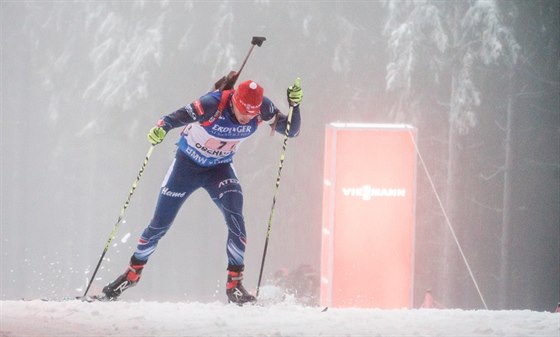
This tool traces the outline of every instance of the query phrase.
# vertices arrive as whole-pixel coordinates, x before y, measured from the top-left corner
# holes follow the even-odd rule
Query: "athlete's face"
[[[232,110],[234,113],[236,120],[241,124],[246,124],[250,122],[253,118],[257,116],[257,114],[249,114],[240,112],[238,108],[237,109],[236,104],[231,104],[232,106]]]

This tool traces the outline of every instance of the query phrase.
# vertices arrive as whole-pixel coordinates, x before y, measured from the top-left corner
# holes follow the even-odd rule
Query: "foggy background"
[[[304,92],[301,135],[288,143],[265,269],[265,280],[270,280],[279,268],[295,269],[306,264],[319,271],[324,127],[329,122],[408,123],[418,128],[419,149],[489,308],[552,310],[560,298],[560,195],[559,1],[376,1],[282,2],[264,1],[237,1],[1,2],[1,299],[80,296],[113,227],[149,147],[145,134],[162,115],[172,112],[205,93],[217,78],[239,68],[250,46],[251,36],[266,36],[267,42],[255,48],[239,80],[256,79],[265,89],[265,93],[286,113],[286,88],[300,75]],[[185,204],[175,222],[146,267],[140,284],[123,295],[127,299],[170,301],[225,301],[226,229],[222,216],[205,191],[199,190]],[[426,288],[431,288],[436,299],[449,308],[483,308],[482,303],[456,248],[424,168],[418,167],[414,306],[420,305]],[[250,290],[256,286],[282,143],[282,136],[270,137],[268,126],[262,126],[255,136],[245,142],[233,161],[245,192],[245,215],[248,237],[245,286]],[[140,234],[151,218],[160,184],[174,155],[180,129],[171,131],[163,143],[156,147],[91,291],[92,295],[124,271]]]

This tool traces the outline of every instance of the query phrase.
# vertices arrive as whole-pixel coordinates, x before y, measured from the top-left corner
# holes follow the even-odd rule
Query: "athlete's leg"
[[[219,166],[212,170],[212,176],[208,177],[204,187],[208,192],[213,200],[222,212],[224,216],[228,230],[227,243],[226,247],[228,260],[228,269],[237,269],[242,270],[244,263],[244,256],[246,244],[246,233],[243,213],[243,196],[241,187],[231,164],[225,164]]]
[[[201,181],[197,177],[197,169],[192,167],[192,163],[179,152],[170,167],[162,185],[153,217],[148,226],[143,232],[139,240],[136,251],[134,252],[132,260],[136,262],[146,263],[149,258],[156,248],[159,241],[167,232],[171,226],[178,212],[185,201],[192,192],[201,186]]]
[[[154,215],[149,225],[144,231],[141,236],[136,250],[131,258],[130,263],[125,272],[115,280],[104,287],[102,291],[106,300],[115,300],[121,295],[123,291],[135,285],[139,282],[143,268],[151,255],[155,250],[159,241],[165,234],[171,226],[181,206],[188,197],[196,188],[200,187],[200,180],[196,176],[196,170],[192,169],[188,164],[187,159],[179,153],[171,165],[161,187]]]
[[[213,200],[223,213],[228,229],[227,244],[228,270],[226,288],[226,292],[229,301],[242,305],[243,303],[256,301],[255,297],[247,292],[242,284],[244,265],[244,258],[246,243],[246,233],[244,219],[242,214],[243,206],[243,196],[241,187],[231,164],[221,165],[212,170],[212,175],[208,177],[204,187],[209,193]]]

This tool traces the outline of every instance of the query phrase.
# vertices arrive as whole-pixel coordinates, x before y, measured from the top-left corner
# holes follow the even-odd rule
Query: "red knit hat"
[[[240,113],[244,114],[255,115],[259,113],[264,91],[262,87],[252,80],[248,80],[240,84],[239,85],[233,97],[233,102],[235,106]]]

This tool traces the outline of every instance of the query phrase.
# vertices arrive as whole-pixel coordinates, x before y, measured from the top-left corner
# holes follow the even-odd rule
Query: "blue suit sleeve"
[[[299,105],[293,108],[291,121],[290,126],[289,137],[295,137],[299,134],[301,122],[301,117]],[[286,132],[288,121],[288,116],[281,113],[279,113],[278,118],[275,129],[276,132],[283,134],[287,133]]]
[[[275,118],[275,123],[273,126],[278,133],[285,135],[287,127],[287,122],[288,116],[282,113],[274,104],[271,100],[264,96],[263,101],[261,108],[261,118],[265,121],[269,121]],[[301,121],[301,117],[299,105],[293,108],[292,117],[290,125],[289,137],[294,137],[298,135],[300,130]]]
[[[211,118],[215,113],[218,107],[219,101],[212,94],[208,94],[201,97],[197,100],[169,114],[162,117],[163,124],[162,128],[167,132],[172,129],[196,122],[203,122]]]

